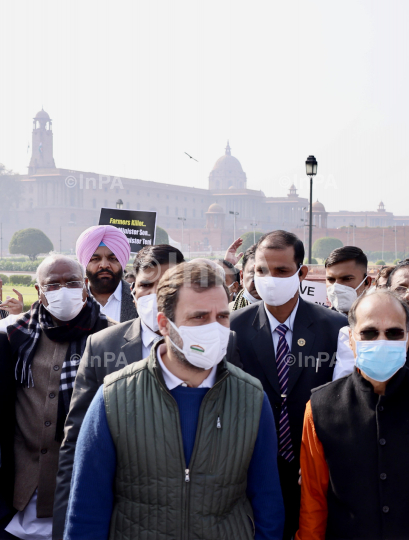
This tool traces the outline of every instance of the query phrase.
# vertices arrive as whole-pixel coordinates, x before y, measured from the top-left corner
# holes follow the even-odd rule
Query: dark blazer
[[[124,280],[122,280],[121,310],[120,317],[120,323],[132,320],[138,317],[138,314],[134,302],[133,298],[131,294],[130,284]]]
[[[104,377],[109,374],[120,370],[129,364],[143,359],[142,350],[141,319],[137,318],[103,330],[89,337],[78,369],[68,416],[65,424],[64,439],[60,450],[59,465],[54,503],[53,520],[53,540],[62,540],[69,495],[75,449],[80,428],[88,408],[99,387],[103,384]],[[235,333],[231,331],[226,358],[230,363],[242,367],[237,349]]]
[[[305,406],[310,398],[312,389],[332,380],[339,330],[346,325],[345,317],[322,306],[306,302],[300,298],[294,324],[291,353],[294,364],[289,366],[289,381],[287,395],[287,403],[292,441],[295,457],[299,460]],[[231,313],[231,329],[237,333],[239,351],[244,370],[260,380],[268,396],[274,413],[276,426],[278,427],[282,399],[280,392],[272,334],[263,301]],[[320,363],[315,360],[321,358]]]
[[[0,479],[0,520],[10,512],[12,508],[14,480],[14,436],[15,416],[14,412],[15,406],[15,385],[13,363],[7,334],[0,332],[0,450],[1,454]]]

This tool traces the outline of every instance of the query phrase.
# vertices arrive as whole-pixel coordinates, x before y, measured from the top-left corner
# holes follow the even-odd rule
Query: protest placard
[[[101,208],[101,212],[100,216],[99,225],[110,225],[114,226],[123,232],[127,237],[131,249],[131,253],[137,253],[144,247],[150,245],[154,245],[155,241],[156,227],[156,212],[152,211],[147,211],[120,209]]]

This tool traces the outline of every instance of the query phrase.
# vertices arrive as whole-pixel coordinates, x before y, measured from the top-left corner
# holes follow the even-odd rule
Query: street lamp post
[[[356,225],[352,224],[351,224],[348,226],[352,228],[353,241],[352,239],[352,245],[355,246],[355,231]],[[349,243],[349,238],[348,240],[348,245]],[[349,231],[349,228],[348,229]]]
[[[253,228],[253,241],[254,245],[256,243],[255,238],[255,227],[257,227],[257,223],[252,223],[250,224]]]
[[[397,258],[397,227],[395,223],[395,261]]]
[[[382,240],[382,260],[384,260],[384,241],[385,231],[383,228],[382,233],[383,231]]]
[[[239,212],[229,211],[229,214],[232,214],[234,217],[234,239],[233,239],[235,242],[236,238],[236,216],[240,215],[239,214]]]
[[[60,225],[60,236],[59,240],[60,248],[60,255],[62,252],[62,233],[61,235],[62,231],[62,227]]]
[[[181,250],[183,253],[184,236],[184,223],[186,220],[186,218],[182,217],[178,217],[178,220],[182,221],[182,250]]]
[[[307,224],[306,226],[305,212],[307,208],[308,207],[304,207],[302,208],[303,212],[303,218],[301,220],[303,223],[303,243],[305,247],[305,231]]]
[[[317,166],[318,164],[316,159],[314,156],[310,155],[305,162],[306,166],[306,172],[307,176],[310,176],[310,188],[309,223],[309,252],[308,256],[309,264],[311,264],[312,256],[312,225],[313,227],[312,220],[312,196],[313,182],[313,178],[317,173]]]
[[[118,209],[122,209],[123,207],[123,203],[122,199],[118,199],[116,202],[116,208]]]

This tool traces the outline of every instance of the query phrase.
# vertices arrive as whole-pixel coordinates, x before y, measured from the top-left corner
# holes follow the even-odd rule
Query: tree
[[[39,253],[48,253],[53,250],[53,245],[49,238],[39,229],[29,228],[18,231],[14,233],[9,245],[9,252],[12,254],[20,254],[27,255],[30,259],[34,261]]]
[[[312,258],[311,260],[311,264],[319,264],[317,260],[318,259]],[[304,264],[309,264],[308,259],[308,258],[307,256],[304,260]]]
[[[251,232],[244,233],[241,237],[243,240],[243,244],[240,246],[239,251],[245,253],[245,251],[253,245],[256,241],[256,244],[260,238],[264,233],[257,231],[253,234],[252,230]],[[254,236],[255,238],[255,242],[254,241]]]
[[[156,228],[156,232],[155,245],[164,244],[169,244],[169,236],[167,232],[162,228],[158,226]]]
[[[339,239],[332,237],[324,237],[316,240],[312,247],[312,253],[313,257],[321,259],[326,259],[335,248],[343,247],[343,243]]]
[[[382,260],[377,260],[375,264],[378,265],[385,265],[385,261],[381,259]]]

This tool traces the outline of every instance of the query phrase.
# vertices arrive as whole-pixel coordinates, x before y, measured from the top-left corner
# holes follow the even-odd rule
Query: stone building
[[[224,154],[216,162],[209,175],[208,189],[181,186],[130,178],[108,176],[100,173],[58,168],[54,163],[52,120],[46,111],[42,110],[33,118],[32,153],[27,174],[19,176],[20,194],[17,204],[2,211],[0,218],[3,229],[3,251],[7,247],[13,233],[17,230],[33,226],[44,231],[51,239],[57,252],[74,250],[77,237],[87,227],[98,224],[101,207],[115,207],[118,199],[122,200],[124,209],[157,211],[158,225],[164,228],[175,241],[183,242],[184,248],[192,251],[223,250],[239,235],[254,230],[265,232],[276,229],[294,230],[302,239],[308,222],[309,204],[308,199],[300,197],[295,186],[291,186],[287,195],[283,197],[266,197],[262,191],[249,188],[247,176],[239,160],[233,156],[228,141]],[[331,235],[330,229],[354,225],[361,227],[389,226],[395,221],[400,225],[409,224],[409,217],[401,216],[394,217],[391,212],[386,212],[382,202],[376,212],[327,212],[321,202],[317,201],[313,205],[314,237]]]
[[[58,168],[54,163],[52,120],[46,111],[42,110],[33,118],[32,152],[27,175],[20,175],[21,193],[15,208],[11,208],[1,216],[3,227],[3,245],[7,247],[13,233],[17,230],[28,227],[40,228],[50,237],[56,250],[68,251],[74,249],[76,239],[85,228],[98,223],[101,207],[115,207],[117,199],[122,199],[124,209],[157,211],[158,225],[166,229],[176,241],[182,242],[182,227],[186,233],[184,242],[203,250],[213,246],[217,249],[223,249],[232,241],[234,233],[234,213],[236,213],[236,235],[255,229],[265,231],[278,227],[289,229],[302,226],[303,207],[307,206],[308,201],[299,197],[293,185],[287,197],[266,197],[262,191],[247,188],[247,177],[238,159],[233,156],[228,141],[224,154],[216,162],[209,176],[209,189],[187,187],[129,178],[108,176],[99,173]]]

